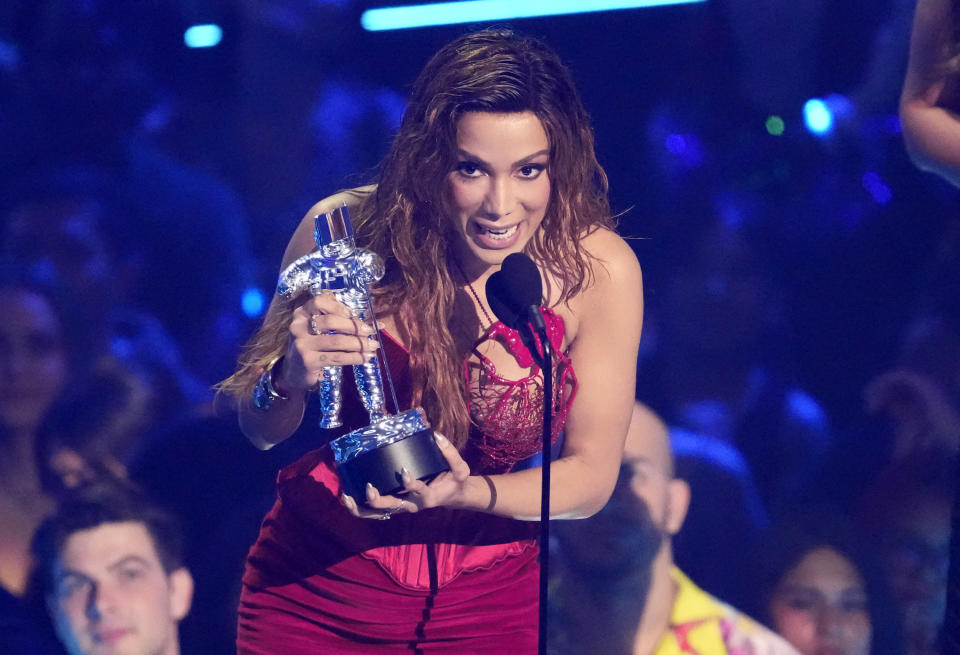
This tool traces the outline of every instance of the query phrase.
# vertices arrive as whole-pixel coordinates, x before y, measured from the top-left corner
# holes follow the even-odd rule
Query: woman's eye
[[[456,171],[466,177],[477,177],[482,174],[481,169],[475,163],[465,161],[457,164]]]
[[[534,165],[532,164],[521,167],[518,172],[522,178],[531,179],[537,178],[543,171],[545,167],[541,165]]]
[[[844,611],[850,613],[859,613],[868,611],[868,602],[866,597],[850,597],[842,600],[841,606]]]
[[[788,595],[783,598],[783,603],[792,609],[800,611],[809,611],[815,608],[819,601],[814,597],[806,595]]]

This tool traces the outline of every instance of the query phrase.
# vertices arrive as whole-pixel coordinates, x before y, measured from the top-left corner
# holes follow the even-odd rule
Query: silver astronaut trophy
[[[401,469],[406,468],[414,478],[428,481],[449,467],[434,441],[430,424],[422,408],[415,408],[396,414],[389,414],[386,409],[379,356],[367,362],[352,367],[358,394],[369,415],[370,424],[333,440],[331,445],[344,492],[361,502],[366,498],[366,483],[370,483],[382,494],[393,494],[402,488]],[[384,261],[375,253],[356,247],[353,230],[346,205],[329,213],[316,215],[314,234],[317,250],[294,261],[280,275],[277,292],[289,299],[307,290],[315,296],[328,288],[359,320],[376,322],[369,288],[384,275]],[[320,427],[326,429],[339,427],[342,398],[342,368],[338,366],[325,366],[318,390],[322,413]],[[391,390],[395,409],[399,410],[388,367],[384,360],[384,372]],[[377,328],[376,337],[383,353],[381,336]]]

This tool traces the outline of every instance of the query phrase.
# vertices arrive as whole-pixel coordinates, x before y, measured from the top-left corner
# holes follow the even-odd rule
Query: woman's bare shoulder
[[[375,185],[361,187],[344,190],[320,200],[309,209],[299,224],[289,242],[285,251],[281,268],[285,267],[298,258],[314,250],[315,246],[313,234],[315,217],[321,214],[328,213],[341,206],[345,205],[349,208],[355,208],[376,190]]]
[[[306,214],[303,220],[311,223],[311,231],[313,218],[319,214],[331,212],[338,207],[345,205],[349,208],[354,208],[375,191],[377,185],[369,185],[367,186],[347,189],[327,197],[321,200],[311,207]]]
[[[602,284],[606,281],[619,282],[629,285],[638,282],[641,276],[640,265],[633,250],[627,242],[613,230],[605,228],[595,228],[583,236],[581,240],[581,246],[591,262],[592,273],[597,284]]]

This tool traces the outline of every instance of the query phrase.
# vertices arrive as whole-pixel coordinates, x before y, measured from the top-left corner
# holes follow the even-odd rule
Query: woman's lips
[[[490,249],[502,249],[509,248],[515,245],[520,235],[520,223],[511,226],[494,228],[476,223],[472,223],[474,239],[480,246]]]

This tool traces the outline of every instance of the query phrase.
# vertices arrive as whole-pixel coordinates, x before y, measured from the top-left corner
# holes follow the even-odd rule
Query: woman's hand
[[[341,497],[343,504],[353,515],[362,518],[385,519],[399,512],[415,513],[423,509],[444,506],[457,506],[462,504],[470,471],[469,466],[449,440],[439,433],[434,433],[435,440],[451,470],[440,473],[428,484],[416,479],[407,471],[401,471],[401,477],[404,487],[397,495],[382,495],[371,485],[367,485],[367,506],[361,506],[351,497],[345,494]]]
[[[311,298],[294,310],[286,352],[274,379],[278,393],[285,396],[306,391],[313,388],[321,380],[324,366],[360,365],[373,357],[377,348],[374,329],[358,319],[352,317],[350,309],[336,298],[332,292],[325,291]]]

